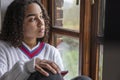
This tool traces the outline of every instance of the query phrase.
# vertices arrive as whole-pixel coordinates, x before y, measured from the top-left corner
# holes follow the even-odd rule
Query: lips
[[[42,29],[38,31],[41,33],[44,33],[45,31],[46,30]]]

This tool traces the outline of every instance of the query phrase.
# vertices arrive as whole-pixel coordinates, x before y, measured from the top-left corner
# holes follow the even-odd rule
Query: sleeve
[[[57,51],[59,50],[55,48],[55,55],[54,60],[56,64],[57,62],[57,66],[58,64],[62,72],[64,69],[63,62],[59,51]]]
[[[35,67],[35,58],[31,59],[31,60],[26,62],[22,62],[18,61],[12,68],[12,69],[8,71],[7,66],[8,66],[7,63],[7,57],[3,49],[0,48],[0,80],[25,80],[29,77],[30,73],[34,72],[35,70],[34,65]]]

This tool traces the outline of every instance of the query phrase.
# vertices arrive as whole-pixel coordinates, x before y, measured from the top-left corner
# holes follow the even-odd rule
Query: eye
[[[36,21],[36,18],[31,18],[30,17],[29,22],[33,22]]]
[[[40,19],[43,19],[44,18],[43,15],[40,15]]]

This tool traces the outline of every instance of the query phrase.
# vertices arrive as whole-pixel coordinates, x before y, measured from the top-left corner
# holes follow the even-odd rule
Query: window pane
[[[69,80],[73,78],[74,77],[78,76],[78,73],[79,69],[78,71],[79,61],[79,39],[71,37],[59,35],[55,35],[55,38],[56,46],[60,52],[63,60],[63,63],[66,71],[67,69],[69,71],[67,75],[65,76],[65,80]]]
[[[55,27],[59,27],[68,29],[72,30],[79,31],[80,25],[79,27],[80,22],[79,24],[80,20],[80,1],[79,0],[78,1],[79,1],[77,5],[77,2],[76,1],[78,0],[59,0],[55,0],[55,22],[54,23]]]
[[[99,54],[100,52],[99,59],[99,80],[102,80],[102,76],[103,66],[103,47],[102,43],[99,47]]]

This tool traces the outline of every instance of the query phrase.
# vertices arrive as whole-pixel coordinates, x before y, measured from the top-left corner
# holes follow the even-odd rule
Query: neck
[[[37,42],[36,40],[24,40],[23,42],[27,44],[31,49],[35,46],[36,46]]]

